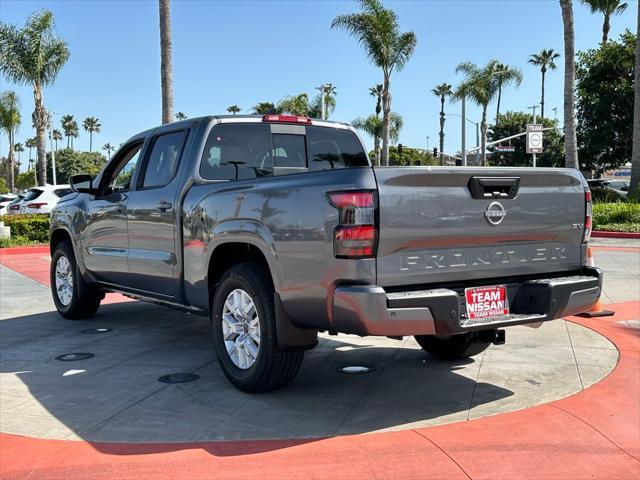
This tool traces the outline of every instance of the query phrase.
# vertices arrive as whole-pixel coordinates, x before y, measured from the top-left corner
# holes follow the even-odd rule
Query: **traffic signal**
[[[403,153],[403,146],[400,142],[397,147],[397,149],[398,155],[402,155]]]
[[[436,157],[436,159],[438,155],[438,151],[437,147],[434,147],[433,150],[433,157]]]

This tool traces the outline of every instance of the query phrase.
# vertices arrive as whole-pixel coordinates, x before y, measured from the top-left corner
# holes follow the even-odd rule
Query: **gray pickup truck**
[[[591,223],[591,198],[586,182],[578,171],[566,169],[424,167],[372,167],[356,132],[348,125],[288,115],[212,116],[172,123],[139,134],[126,141],[98,176],[76,175],[70,180],[74,192],[60,201],[51,216],[51,288],[56,307],[64,318],[79,319],[94,316],[107,290],[210,317],[215,349],[223,372],[234,385],[247,392],[268,391],[291,383],[300,367],[305,350],[316,347],[318,331],[396,337],[413,335],[426,352],[440,359],[455,359],[479,354],[491,344],[505,342],[502,327],[543,322],[587,310],[595,304],[601,292],[602,272],[585,264]]]

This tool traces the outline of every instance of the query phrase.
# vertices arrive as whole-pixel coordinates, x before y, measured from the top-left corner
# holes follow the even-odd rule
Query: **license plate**
[[[497,316],[508,315],[509,309],[505,285],[492,286],[469,288],[465,289],[465,296],[467,313],[468,319],[478,319]]]

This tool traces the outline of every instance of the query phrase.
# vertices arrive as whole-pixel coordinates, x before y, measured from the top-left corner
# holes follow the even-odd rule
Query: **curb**
[[[33,254],[46,254],[50,253],[49,245],[39,245],[35,246],[15,247],[8,247],[0,248],[0,255],[10,255]]]
[[[591,237],[602,238],[610,238],[631,239],[640,239],[640,233],[626,232],[597,231],[593,231],[591,234]]]

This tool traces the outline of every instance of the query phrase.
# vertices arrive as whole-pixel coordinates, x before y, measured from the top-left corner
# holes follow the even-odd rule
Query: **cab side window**
[[[142,183],[142,188],[146,188],[161,187],[167,185],[175,177],[183,148],[187,135],[185,130],[160,135],[155,139],[151,153],[144,169],[144,177]]]
[[[103,194],[108,194],[118,192],[125,192],[130,190],[132,186],[131,183],[133,175],[138,165],[142,143],[130,147],[132,148],[126,151],[116,167],[111,173],[107,186]]]

